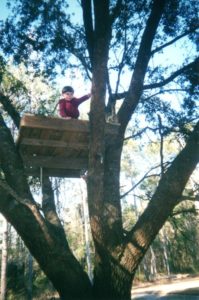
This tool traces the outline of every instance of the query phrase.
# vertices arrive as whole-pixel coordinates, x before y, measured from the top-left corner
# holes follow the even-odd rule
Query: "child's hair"
[[[64,86],[62,90],[62,94],[63,93],[69,92],[74,93],[74,89],[70,86]]]

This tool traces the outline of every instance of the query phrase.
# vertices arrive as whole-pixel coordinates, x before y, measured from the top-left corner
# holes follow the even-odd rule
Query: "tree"
[[[130,299],[132,283],[137,267],[157,234],[180,200],[187,182],[199,160],[199,127],[197,111],[194,100],[196,96],[198,57],[189,54],[179,68],[167,70],[167,66],[155,67],[150,62],[160,51],[164,52],[167,47],[186,38],[193,46],[196,40],[197,1],[180,1],[160,0],[136,2],[132,1],[84,0],[80,3],[83,15],[83,24],[73,24],[68,13],[68,1],[23,1],[18,0],[14,5],[13,15],[1,25],[2,52],[12,57],[15,63],[23,62],[28,66],[52,78],[57,67],[75,67],[74,60],[70,60],[70,53],[78,59],[76,66],[85,69],[85,75],[92,80],[92,97],[90,113],[90,126],[89,165],[87,182],[89,211],[91,228],[95,248],[94,277],[93,285],[70,249],[64,230],[56,212],[52,188],[49,178],[44,178],[42,213],[30,192],[22,161],[18,152],[12,136],[1,113],[0,118],[0,140],[1,182],[0,191],[1,197],[0,210],[21,236],[28,248],[63,299]],[[120,196],[120,163],[126,129],[133,116],[142,112],[153,123],[157,112],[164,116],[165,125],[163,134],[167,135],[172,131],[181,132],[185,138],[185,146],[163,171],[158,185],[146,209],[128,233],[123,230]],[[176,112],[161,96],[168,84],[174,82],[175,79],[180,89],[179,93],[186,92],[180,112]],[[117,114],[119,125],[118,135],[107,141],[105,137],[105,111],[114,111],[115,102],[119,99],[123,99]],[[10,98],[1,92],[0,99],[4,109],[11,117],[16,126],[19,126],[20,115]],[[123,72],[131,72],[131,79],[127,90],[121,90]],[[109,93],[109,99],[105,110],[105,100],[106,88]],[[2,73],[6,65],[2,59]],[[169,91],[177,88],[171,85]]]
[[[2,247],[1,264],[1,299],[4,300],[6,299],[6,284],[7,286],[6,273],[7,263],[8,249],[7,245],[8,233],[7,222],[6,220],[2,220],[3,224],[2,241]]]

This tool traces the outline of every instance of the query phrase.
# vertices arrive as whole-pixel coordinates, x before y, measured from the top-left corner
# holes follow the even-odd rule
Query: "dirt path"
[[[184,276],[178,276],[178,277],[165,280],[158,281],[157,283],[143,285],[141,286],[134,287],[132,291],[132,300],[136,299],[137,300],[154,300],[158,299],[183,300],[199,300],[199,276],[193,276],[195,277],[186,276],[184,279]]]

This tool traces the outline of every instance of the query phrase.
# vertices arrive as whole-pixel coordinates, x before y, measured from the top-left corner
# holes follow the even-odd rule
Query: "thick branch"
[[[19,113],[14,106],[10,100],[9,97],[5,96],[4,94],[0,92],[0,101],[2,104],[5,110],[9,115],[11,117],[17,128],[19,128],[20,120],[20,115]]]
[[[194,207],[187,209],[182,209],[175,211],[171,214],[171,217],[181,214],[184,214],[191,213],[195,215],[198,213],[198,210]]]
[[[24,171],[22,159],[17,151],[13,138],[10,131],[7,127],[2,116],[0,115],[0,146],[1,144],[0,151],[0,159],[1,167],[4,173],[6,181],[7,181],[8,185],[16,191],[18,195],[22,196],[24,198],[29,198],[30,191],[29,191],[26,178],[24,175]],[[25,189],[22,187],[26,187]]]
[[[117,2],[115,6],[112,11],[112,15],[111,13],[110,18],[111,23],[111,25],[120,14],[122,6],[122,0],[117,0]]]
[[[94,39],[93,21],[92,18],[92,9],[91,0],[81,0],[81,2],[83,13],[84,28],[85,28],[86,39],[88,47],[89,57],[90,55],[91,66],[93,63],[93,57]]]
[[[189,178],[199,162],[199,121],[193,131],[185,147],[178,155],[165,173],[160,181],[156,191],[144,212],[141,216],[136,224],[129,234],[127,240],[127,247],[126,249],[127,255],[134,256],[135,254],[137,263],[142,259],[148,248],[163,225],[172,212],[174,208],[178,203],[187,182]],[[129,252],[129,246],[128,242],[131,243],[132,251]]]
[[[55,235],[63,236],[61,237],[63,238],[59,239],[60,243],[63,243],[63,246],[66,247],[66,239],[64,230],[60,220],[57,214],[56,209],[54,198],[54,193],[53,191],[51,182],[49,178],[44,174],[42,177],[42,208],[46,219],[48,223]]]
[[[152,44],[156,33],[157,28],[163,12],[164,11],[165,1],[160,1],[154,0],[152,8],[151,13],[147,22],[142,38],[134,71],[131,81],[130,87],[127,96],[120,109],[118,113],[119,122],[122,126],[121,125],[121,130],[123,133],[138,103],[142,93],[143,89],[143,83],[149,60],[150,60]]]
[[[199,195],[194,196],[196,197],[192,196],[182,196],[179,200],[179,202],[190,200],[188,201],[195,201],[193,202],[198,201],[199,201]]]
[[[41,228],[45,238],[51,244],[53,243],[52,239],[48,231],[48,229],[46,225],[44,220],[39,212],[38,207],[38,205],[34,202],[33,202],[29,199],[25,199],[21,197],[6,183],[1,180],[0,181],[0,187],[2,188],[10,195],[19,203],[26,206],[26,207],[30,209],[34,216]]]

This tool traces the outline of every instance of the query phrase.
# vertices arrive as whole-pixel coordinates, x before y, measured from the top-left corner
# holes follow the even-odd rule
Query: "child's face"
[[[73,93],[71,92],[65,92],[62,94],[64,99],[68,101],[70,101],[73,97]]]

